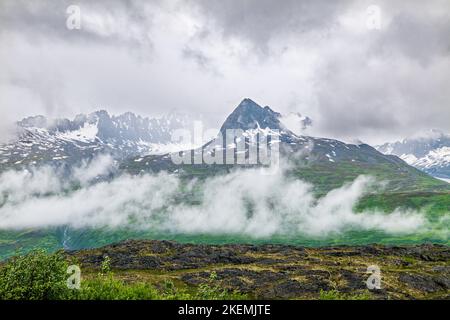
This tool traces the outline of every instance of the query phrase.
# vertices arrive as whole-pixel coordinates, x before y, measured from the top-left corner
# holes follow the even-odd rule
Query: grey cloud
[[[223,76],[218,69],[215,64],[213,60],[200,50],[198,49],[194,49],[188,46],[187,46],[183,49],[182,53],[182,57],[188,60],[192,61],[201,69],[211,73],[216,76]]]
[[[183,57],[188,58],[186,59],[191,59],[198,65],[203,68],[207,68],[211,63],[211,60],[203,53],[199,50],[196,50],[189,47],[185,47],[182,53]]]
[[[188,2],[192,5],[198,5],[201,13],[206,16],[210,23],[217,25],[221,30],[225,37],[235,37],[242,38],[251,42],[255,49],[265,52],[269,49],[268,44],[271,39],[283,36],[287,32],[297,32],[300,38],[302,33],[317,29],[326,31],[326,30],[335,26],[337,12],[344,10],[351,1],[332,1],[320,0],[316,1],[312,4],[310,1],[298,0],[286,0],[282,1],[264,0],[244,0],[240,1],[206,0],[194,0]]]
[[[412,135],[419,130],[435,128],[449,132],[450,107],[450,94],[444,87],[444,83],[450,83],[450,60],[445,58],[436,58],[433,64],[425,66],[412,60],[393,55],[381,63],[377,60],[372,65],[369,58],[358,51],[354,52],[348,51],[346,55],[329,59],[317,77],[321,79],[316,88],[318,102],[316,114],[320,121],[315,121],[319,134],[324,134],[341,137],[357,136],[365,141],[382,141],[388,137],[396,136],[401,137]]]
[[[136,1],[96,1],[80,0],[75,3],[70,0],[53,1],[49,0],[32,1],[18,0],[5,0],[0,3],[0,36],[6,36],[16,33],[26,37],[28,41],[34,42],[59,41],[74,43],[75,42],[85,45],[94,43],[125,47],[152,48],[152,42],[149,34],[152,27],[152,17],[148,9],[153,5],[157,5],[159,1],[148,2]],[[66,27],[66,22],[68,15],[66,11],[69,6],[74,4],[79,6],[81,10],[81,30],[71,30]],[[96,21],[100,17],[106,18],[105,21]]]
[[[449,34],[450,26],[450,4],[449,11],[438,16],[422,15],[410,15],[405,13],[401,13],[395,16],[388,28],[386,28],[378,40],[374,42],[372,47],[373,51],[382,54],[388,54],[394,52],[415,60],[424,65],[429,64],[433,59],[450,55],[450,38]]]
[[[175,107],[187,113],[203,114],[218,125],[243,97],[250,97],[281,112],[299,112],[314,119],[312,134],[339,138],[354,137],[377,143],[389,138],[400,138],[421,129],[435,128],[450,132],[450,92],[447,87],[450,80],[449,40],[450,36],[449,1],[379,1],[386,23],[380,31],[368,32],[353,18],[361,16],[372,1],[228,0],[150,1],[77,1],[86,19],[80,31],[70,31],[65,27],[66,9],[72,1],[19,1],[0,0],[0,108],[12,118],[40,113],[55,117],[68,116],[101,108],[114,112],[132,111],[145,115],[159,115]],[[350,16],[350,23],[341,19]],[[1,128],[7,128],[2,118]]]

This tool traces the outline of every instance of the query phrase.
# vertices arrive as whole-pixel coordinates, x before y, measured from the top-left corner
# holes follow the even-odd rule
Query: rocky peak
[[[281,114],[277,113],[267,106],[263,108],[251,99],[245,98],[226,119],[221,128],[221,132],[228,129],[240,129],[244,130],[254,129],[259,127],[264,129],[266,128],[282,130],[283,126],[280,121]]]

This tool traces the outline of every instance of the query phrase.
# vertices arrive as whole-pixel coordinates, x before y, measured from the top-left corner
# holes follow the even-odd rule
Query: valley
[[[277,173],[265,172],[269,167],[259,164],[244,165],[196,164],[176,164],[171,161],[171,154],[126,156],[119,141],[146,129],[152,121],[128,114],[118,117],[111,117],[105,112],[95,113],[86,118],[81,116],[72,122],[59,120],[60,124],[40,138],[52,136],[53,145],[65,143],[79,147],[82,142],[87,144],[82,153],[76,150],[63,159],[41,158],[40,164],[26,165],[28,160],[13,165],[3,164],[2,191],[0,214],[4,216],[0,233],[0,257],[5,258],[17,253],[42,248],[50,252],[63,248],[73,250],[98,247],[129,239],[155,239],[208,244],[249,243],[259,244],[266,243],[293,244],[313,247],[339,244],[364,245],[373,243],[392,244],[418,244],[426,242],[449,244],[450,185],[410,166],[396,156],[382,154],[367,144],[347,144],[337,140],[296,135],[280,121],[280,115],[268,107],[263,108],[250,99],[244,99],[225,121],[220,130],[239,129],[244,134],[245,148],[260,148],[252,137],[278,131],[280,161]],[[191,155],[204,154],[219,145],[221,152],[237,152],[236,146],[219,143],[217,139],[190,151]],[[83,142],[68,129],[86,127],[82,120],[98,126],[91,138]],[[27,128],[42,125],[45,119],[31,118],[25,121]],[[18,158],[35,159],[36,153],[19,153]],[[168,134],[172,129],[166,129],[166,138],[152,141],[168,144]],[[114,138],[113,131],[121,132],[121,140]],[[40,150],[43,144],[39,141],[39,147],[27,146],[33,150]],[[117,149],[108,156],[105,147]],[[102,122],[109,123],[108,130],[104,132]],[[35,215],[37,219],[21,218],[30,214]],[[142,141],[138,134],[133,141]],[[76,137],[77,143],[67,137]],[[80,164],[76,157],[84,159]],[[133,128],[137,123],[141,129]]]

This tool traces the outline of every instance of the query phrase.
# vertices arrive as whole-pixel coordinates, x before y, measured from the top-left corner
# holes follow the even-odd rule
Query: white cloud
[[[74,168],[73,173],[74,179],[78,181],[83,185],[93,182],[96,178],[107,175],[113,172],[115,168],[115,162],[112,156],[108,155],[100,155],[89,161],[84,160],[81,166]]]
[[[46,168],[29,173],[10,171],[0,175],[3,197],[0,209],[0,229],[13,229],[68,225],[76,228],[89,227],[128,227],[140,230],[153,230],[180,233],[239,234],[254,237],[269,237],[276,234],[283,235],[315,237],[328,237],[351,230],[378,230],[393,234],[419,232],[427,228],[427,220],[421,212],[395,210],[388,214],[375,211],[355,212],[354,207],[358,201],[376,182],[371,178],[361,176],[352,183],[332,191],[322,198],[316,199],[313,194],[311,185],[299,180],[287,178],[280,169],[276,174],[264,175],[258,170],[235,171],[225,176],[212,177],[203,182],[195,181],[186,186],[175,176],[164,173],[153,175],[147,174],[136,176],[123,175],[109,181],[103,181],[74,190],[70,189],[70,181],[57,178],[58,174]],[[194,198],[189,193],[193,191],[199,204],[188,203]]]

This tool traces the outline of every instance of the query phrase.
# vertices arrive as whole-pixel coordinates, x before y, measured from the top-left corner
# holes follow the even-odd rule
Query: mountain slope
[[[396,191],[439,190],[443,189],[448,190],[448,185],[431,177],[408,165],[396,156],[383,154],[367,144],[347,144],[337,140],[296,135],[285,126],[280,120],[280,114],[267,107],[263,108],[250,99],[244,99],[225,121],[220,130],[218,137],[206,144],[201,148],[184,151],[190,155],[193,163],[196,156],[200,157],[210,153],[219,146],[219,150],[234,152],[235,158],[238,151],[235,143],[224,142],[219,138],[228,130],[238,129],[243,130],[234,137],[235,141],[245,141],[245,152],[247,157],[251,147],[258,147],[256,137],[262,137],[275,136],[279,141],[279,149],[281,157],[296,165],[288,169],[290,173],[314,184],[319,191],[324,192],[340,186],[362,174],[372,175],[380,179],[389,181],[388,188]],[[177,165],[172,161],[173,153],[164,155],[139,157],[124,162],[120,167],[132,173],[166,170],[189,176],[201,177],[223,172],[228,172],[233,167],[239,166],[248,167],[248,164],[236,165],[218,165],[202,163]]]
[[[394,143],[387,143],[377,147],[377,150],[385,154],[396,155],[412,166],[413,166],[427,173],[436,177],[450,179],[450,135],[441,132],[436,130],[432,130],[425,135],[414,138],[405,139]]]
[[[78,162],[82,159],[90,159],[99,153],[108,153],[119,159],[123,159],[129,156],[154,152],[163,147],[170,147],[171,135],[174,130],[185,127],[190,120],[186,116],[174,114],[157,119],[144,118],[128,112],[118,116],[112,116],[103,110],[86,115],[78,115],[73,120],[63,119],[50,120],[42,116],[28,117],[17,123],[18,131],[18,139],[7,144],[0,145],[0,168],[22,167],[29,165],[56,164],[66,164],[70,165]]]

